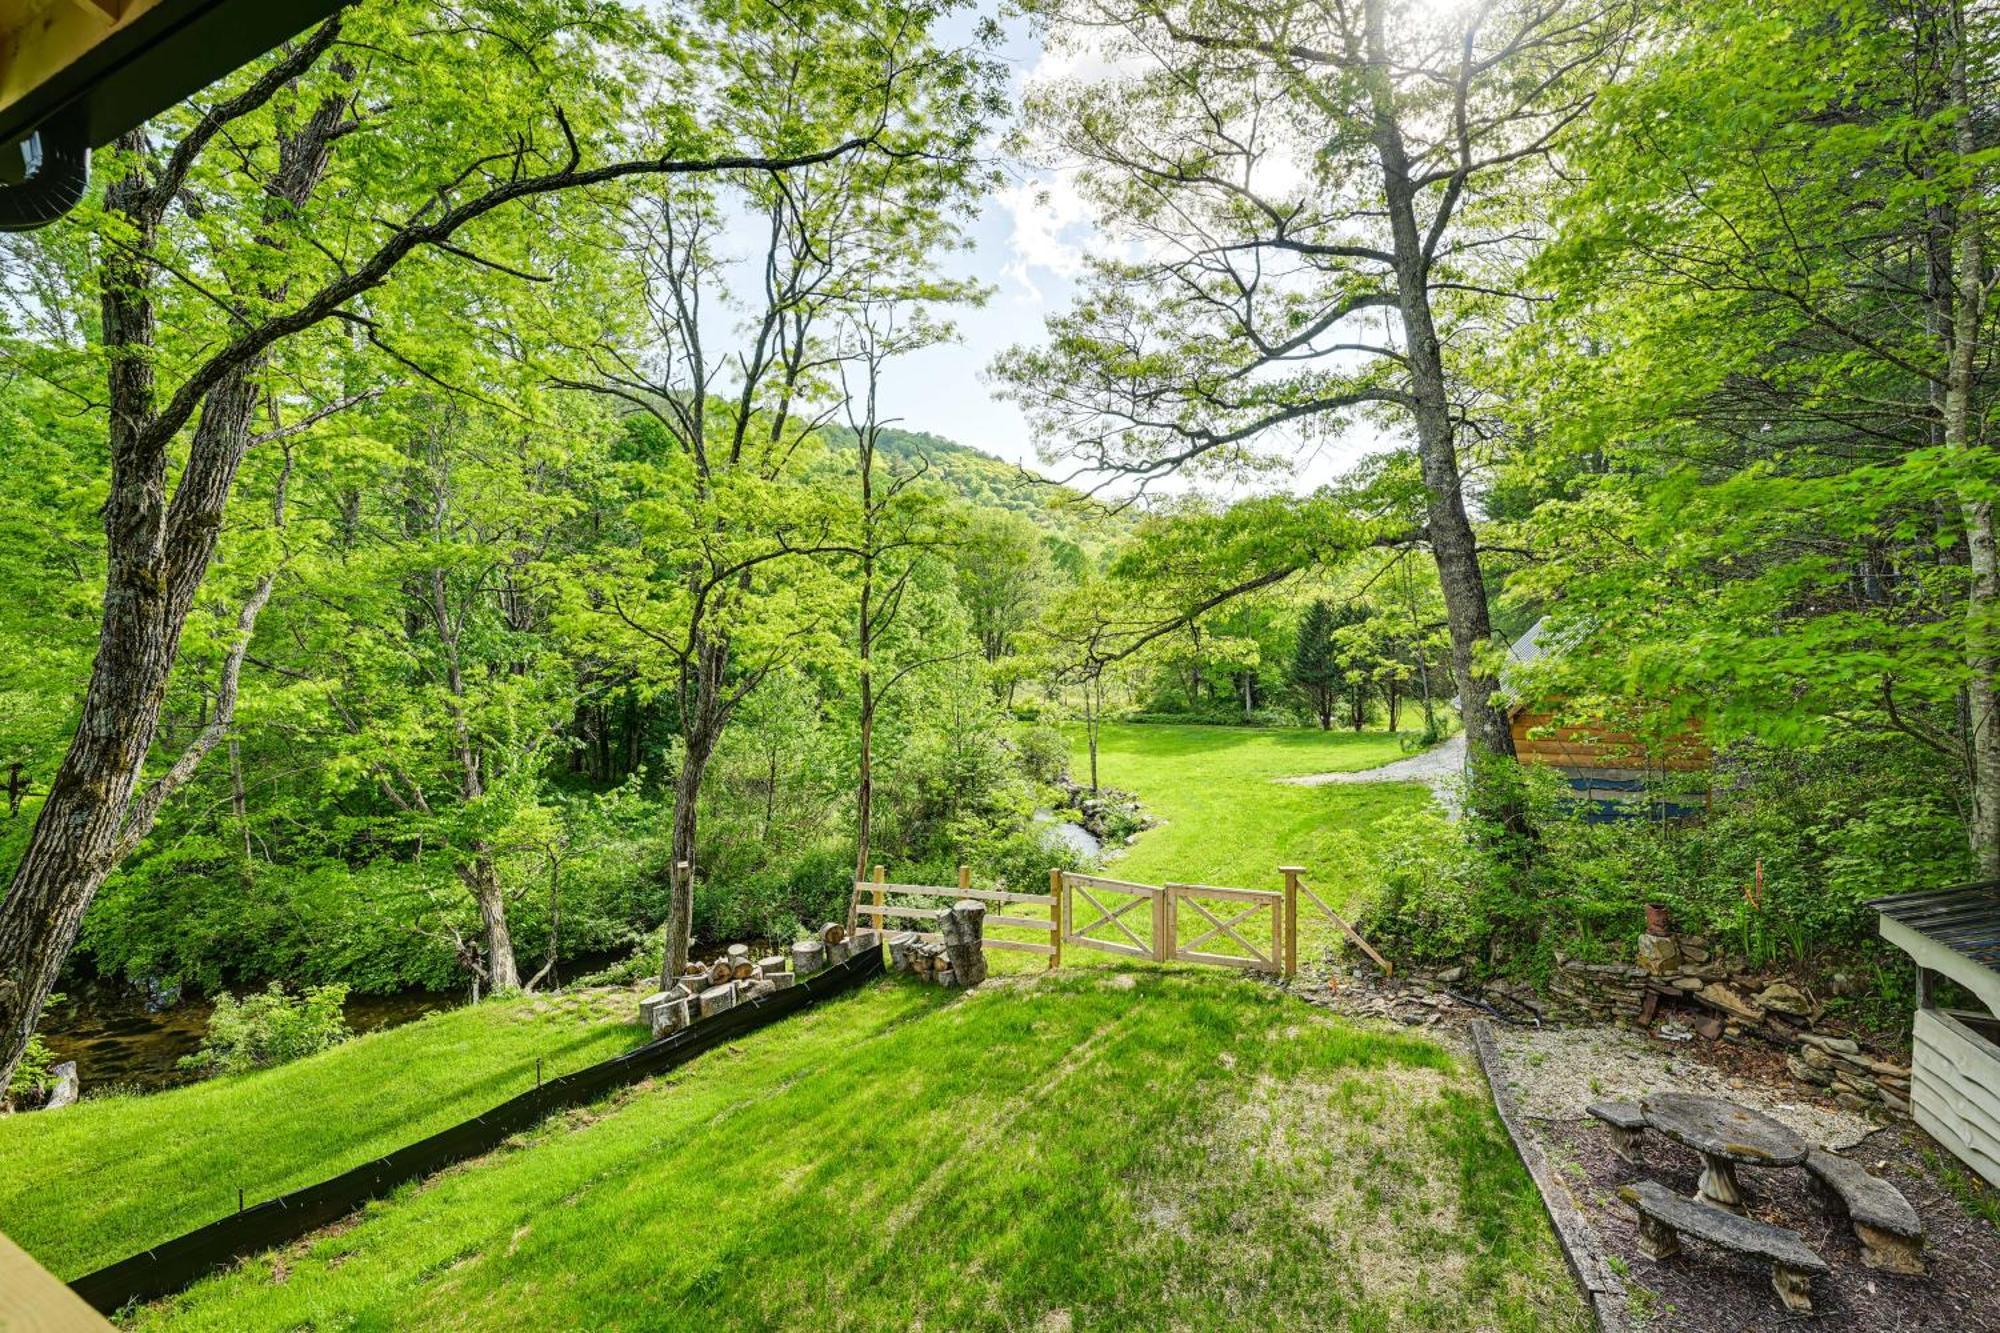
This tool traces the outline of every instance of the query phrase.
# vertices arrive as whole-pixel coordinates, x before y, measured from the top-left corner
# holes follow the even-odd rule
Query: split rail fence
[[[886,930],[907,930],[930,942],[942,938],[929,924],[943,915],[953,901],[968,898],[989,904],[985,926],[1031,930],[1047,940],[987,935],[988,949],[1024,952],[1047,958],[1049,967],[1060,967],[1065,947],[1088,949],[1161,963],[1185,962],[1288,975],[1297,972],[1300,908],[1320,913],[1388,974],[1394,969],[1304,878],[1303,867],[1281,866],[1282,891],[1172,882],[1154,885],[1052,869],[1048,894],[972,889],[969,868],[960,866],[957,887],[890,883],[884,867],[876,866],[873,880],[855,880],[847,924],[871,924]],[[1014,909],[1047,908],[1047,918],[1014,914]]]
[[[1000,927],[1046,934],[1046,942],[987,935],[983,943],[987,949],[1028,953],[1047,958],[1049,968],[1061,966],[1063,940],[1058,898],[1052,874],[1052,893],[1045,894],[971,888],[970,867],[959,866],[957,887],[887,883],[885,867],[877,865],[872,880],[855,880],[848,921],[850,932],[862,917],[882,930],[909,930],[922,940],[936,943],[943,936],[927,924],[941,918],[953,902],[965,898],[988,904],[984,924],[989,932]],[[1046,918],[1017,915],[1014,909],[1046,908]],[[917,926],[895,925],[891,922],[918,922]]]

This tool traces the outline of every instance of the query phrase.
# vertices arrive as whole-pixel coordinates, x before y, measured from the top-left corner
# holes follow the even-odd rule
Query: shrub
[[[1042,722],[1022,732],[1016,741],[1023,769],[1033,781],[1043,784],[1056,784],[1068,775],[1070,754],[1069,742],[1061,728],[1052,723]]]
[[[12,1106],[39,1105],[55,1087],[54,1067],[58,1062],[39,1034],[31,1036],[6,1089],[4,1100]],[[64,1000],[64,996],[58,993],[49,996],[44,1006],[44,1017]]]
[[[272,982],[264,992],[250,994],[240,1002],[226,990],[218,996],[201,1050],[180,1060],[180,1067],[205,1075],[237,1073],[280,1064],[336,1046],[353,1035],[342,1011],[348,987],[338,984],[308,987],[296,996],[287,993],[280,982]]]

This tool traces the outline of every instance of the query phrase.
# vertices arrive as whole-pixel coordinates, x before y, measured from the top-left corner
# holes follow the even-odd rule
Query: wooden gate
[[[1282,892],[1188,884],[1170,883],[1165,886],[1167,940],[1171,945],[1170,959],[1275,973],[1283,970],[1286,895]],[[1261,947],[1252,941],[1267,937],[1269,945]],[[1268,923],[1257,920],[1268,912]]]
[[[1178,961],[1289,975],[1297,971],[1299,897],[1304,897],[1387,973],[1393,969],[1356,930],[1305,883],[1300,866],[1279,867],[1285,883],[1284,890],[1260,890],[1172,882],[1159,886],[1055,870],[1050,874],[1050,894],[1062,923],[1059,938],[1065,944],[1163,963]]]
[[[1053,870],[1050,887],[1062,900],[1063,939],[1066,944],[1156,961],[1164,961],[1160,948],[1170,937],[1166,928],[1165,889],[1155,886]]]

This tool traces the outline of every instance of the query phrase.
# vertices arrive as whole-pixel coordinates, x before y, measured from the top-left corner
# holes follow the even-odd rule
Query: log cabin
[[[1638,802],[1635,797],[1671,774],[1710,772],[1715,756],[1694,724],[1662,741],[1646,739],[1617,722],[1578,720],[1565,708],[1566,696],[1532,687],[1532,664],[1561,651],[1562,645],[1551,640],[1545,620],[1537,620],[1513,645],[1501,681],[1508,698],[1509,726],[1519,764],[1555,769],[1588,807],[1587,816],[1593,823],[1627,818],[1682,819],[1699,817],[1706,809],[1706,796]]]

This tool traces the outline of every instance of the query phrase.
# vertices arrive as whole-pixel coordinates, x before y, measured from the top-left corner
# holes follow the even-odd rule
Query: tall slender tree
[[[999,372],[1081,469],[1150,479],[1187,468],[1236,469],[1273,461],[1273,443],[1328,437],[1365,409],[1410,430],[1422,483],[1423,535],[1439,570],[1466,730],[1480,755],[1513,754],[1496,687],[1485,582],[1466,499],[1461,453],[1477,422],[1478,368],[1455,360],[1492,304],[1515,294],[1506,266],[1532,234],[1510,197],[1519,176],[1552,153],[1620,64],[1635,8],[1619,0],[1490,0],[1438,8],[1376,0],[1272,4],[1049,0],[1035,7],[1055,43],[1092,43],[1121,74],[1045,87],[1029,100],[1030,129],[1055,161],[1075,167],[1106,228],[1136,256],[1098,259],[1075,309],[1051,320],[1047,344],[1003,357]]]
[[[101,375],[99,388],[74,387],[107,414],[110,487],[102,513],[108,564],[97,654],[73,741],[51,780],[0,910],[0,1082],[13,1071],[96,890],[230,729],[244,652],[269,592],[260,579],[236,609],[237,641],[220,663],[210,719],[177,753],[153,758],[163,703],[244,456],[278,431],[293,436],[351,402],[336,385],[282,373],[327,361],[356,341],[431,376],[402,337],[425,314],[399,305],[390,281],[407,264],[509,265],[481,252],[483,219],[565,192],[638,178],[760,169],[777,174],[877,149],[907,73],[894,51],[828,50],[823,77],[849,91],[814,127],[792,126],[781,143],[709,128],[696,106],[656,118],[653,143],[630,143],[635,108],[652,95],[679,102],[713,52],[693,12],[672,40],[654,40],[637,15],[575,0],[530,0],[439,12],[415,3],[384,3],[343,14],[185,110],[125,136],[101,163],[108,183],[99,206],[63,225],[86,230],[101,314],[63,368]],[[269,404],[281,424],[260,431],[259,409]]]

